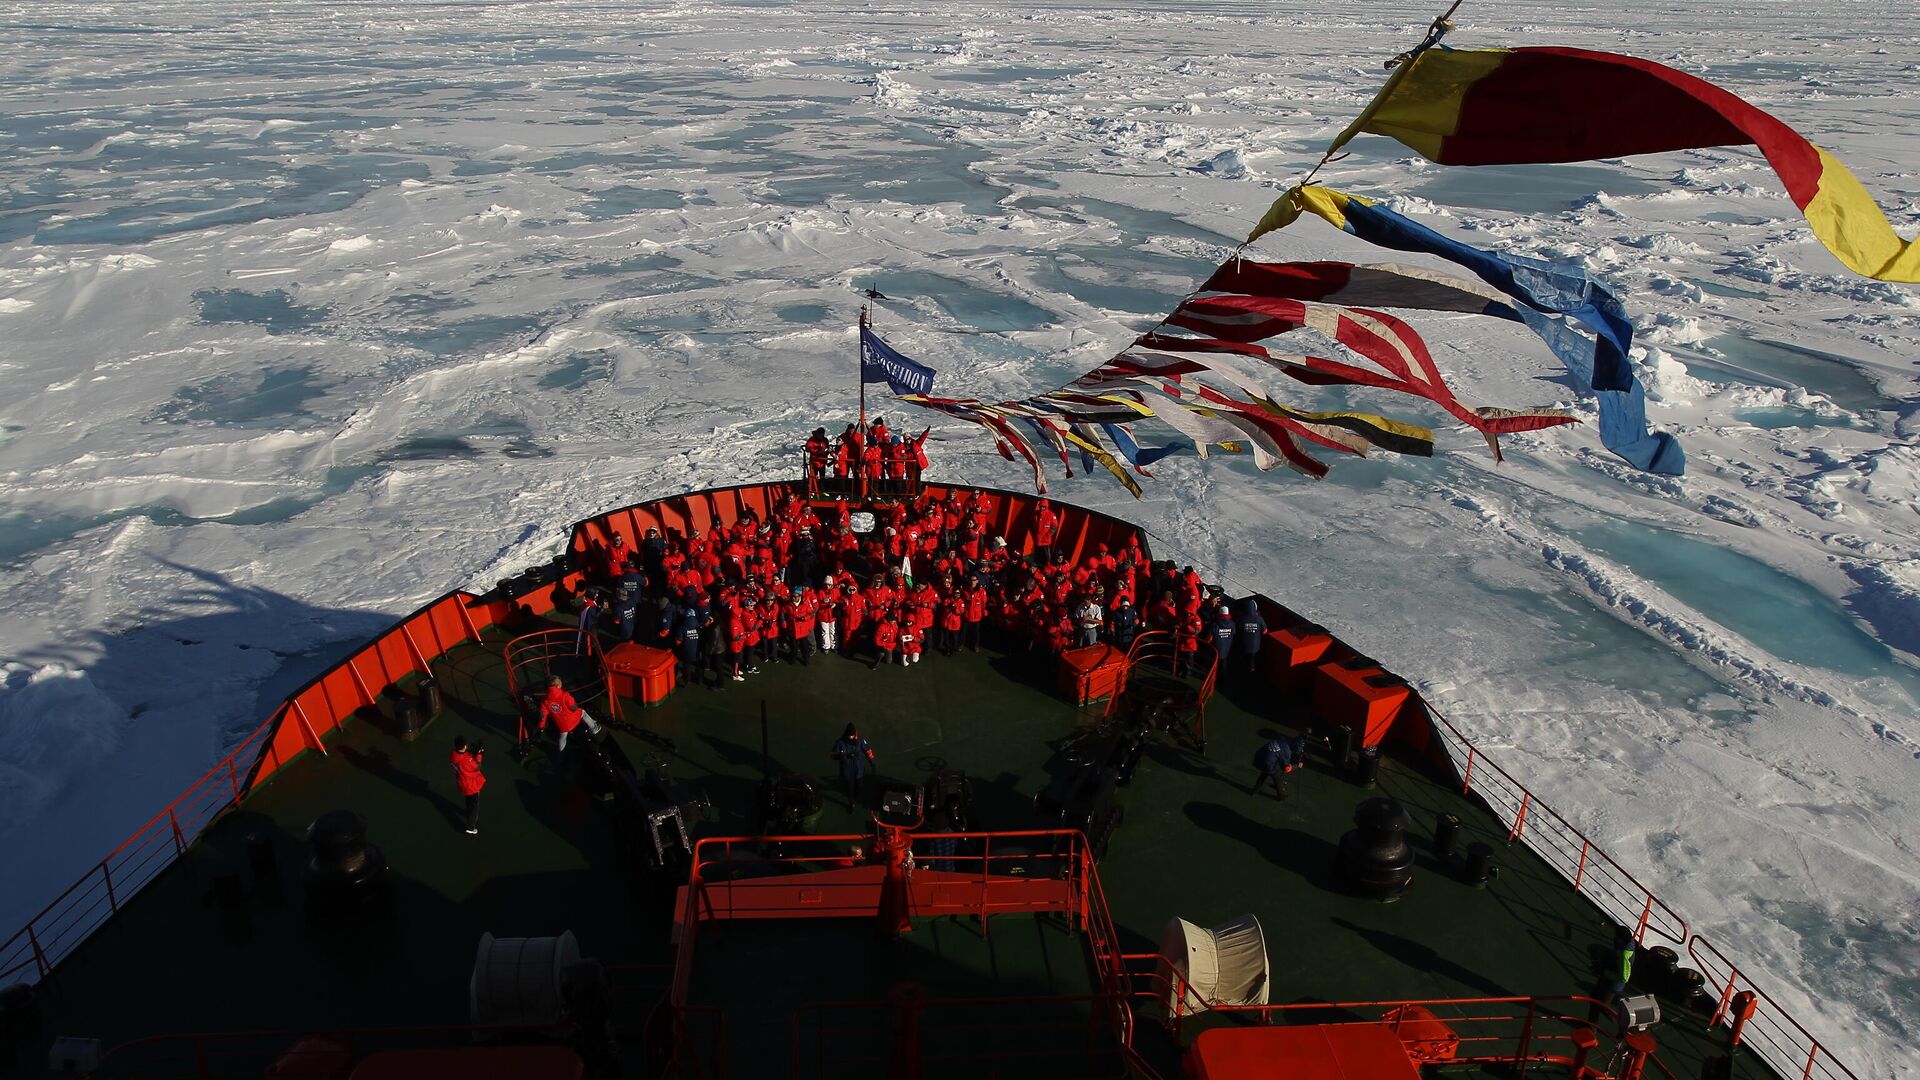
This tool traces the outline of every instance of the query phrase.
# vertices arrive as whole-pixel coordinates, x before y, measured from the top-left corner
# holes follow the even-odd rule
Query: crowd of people
[[[928,462],[924,445],[930,429],[911,439],[888,428],[883,417],[869,424],[849,424],[838,437],[830,437],[824,427],[814,429],[805,442],[806,479],[811,490],[820,491],[829,474],[844,487],[851,482],[865,482],[882,491],[907,492],[917,485]]]
[[[821,511],[805,498],[788,499],[763,520],[750,515],[714,529],[670,536],[650,527],[635,545],[618,533],[595,555],[580,630],[674,650],[680,683],[744,681],[775,661],[806,664],[824,653],[910,668],[930,653],[977,651],[989,640],[1001,650],[1055,652],[1104,642],[1125,650],[1145,630],[1168,631],[1181,666],[1203,663],[1210,651],[1223,666],[1251,670],[1268,628],[1251,597],[1234,604],[1190,567],[1148,559],[1136,536],[1114,550],[1102,542],[1074,557],[1060,540],[1061,518],[1045,498],[1039,499],[1020,536],[996,535],[994,496],[971,490],[877,504],[871,529],[857,533],[853,509],[844,503]]]

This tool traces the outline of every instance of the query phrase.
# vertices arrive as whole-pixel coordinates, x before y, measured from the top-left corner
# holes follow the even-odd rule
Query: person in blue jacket
[[[1216,652],[1219,670],[1226,669],[1234,647],[1236,632],[1236,623],[1228,606],[1222,604],[1216,610],[1214,616],[1207,626],[1207,633],[1211,640]]]
[[[855,724],[849,723],[841,736],[833,745],[831,756],[838,761],[840,778],[851,809],[859,807],[864,779],[875,760],[875,754],[868,742],[861,736]]]
[[[1233,653],[1235,657],[1242,658],[1237,666],[1249,674],[1255,671],[1268,627],[1256,601],[1250,597],[1242,600],[1234,634]]]
[[[1111,641],[1118,648],[1124,650],[1128,649],[1139,632],[1140,618],[1138,610],[1133,607],[1131,601],[1123,595],[1117,599],[1109,616]]]
[[[681,607],[678,611],[673,624],[671,636],[674,646],[678,663],[677,680],[683,683],[700,681],[702,673],[702,650],[703,632],[702,621],[696,608],[689,604]]]
[[[1304,765],[1306,741],[1304,736],[1287,737],[1275,735],[1255,753],[1254,764],[1259,774],[1251,793],[1256,796],[1269,781],[1274,785],[1276,799],[1287,799],[1288,789],[1286,778],[1295,768]]]

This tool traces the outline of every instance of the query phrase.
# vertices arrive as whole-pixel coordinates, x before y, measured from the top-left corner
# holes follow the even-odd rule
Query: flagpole
[[[857,358],[856,374],[859,399],[859,429],[864,437],[866,431],[864,381],[864,332],[869,324],[869,314],[871,306],[871,298],[864,303],[860,316],[860,326],[863,332],[857,348]]]

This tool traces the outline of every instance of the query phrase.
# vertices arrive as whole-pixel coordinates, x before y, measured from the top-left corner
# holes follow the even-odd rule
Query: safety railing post
[[[229,774],[230,784],[234,801],[239,802],[240,792],[237,776],[237,770],[234,761],[233,756],[229,756],[226,762]]]
[[[1471,782],[1478,748],[1470,745],[1462,781],[1462,793],[1471,793]]]
[[[1634,932],[1634,941],[1636,945],[1642,944],[1650,918],[1654,897],[1649,889]]]
[[[1802,1080],[1811,1080],[1815,1063],[1820,1051],[1820,1045],[1815,1041],[1810,1048],[1807,1062],[1802,1074]]]
[[[103,859],[99,864],[99,868],[102,874],[110,904],[110,910],[117,914],[118,910],[117,899],[111,876],[108,860]]]
[[[1718,1025],[1726,1015],[1726,1011],[1734,993],[1734,987],[1739,974],[1738,969],[1730,965],[1726,984],[1722,990],[1714,1011],[1709,1020],[1708,1027],[1712,1028]]]
[[[172,832],[176,846],[176,854],[184,854],[187,847],[184,836],[178,821],[176,812],[173,807],[169,807],[168,814]]]
[[[1527,1002],[1527,1012],[1520,1035],[1518,1049],[1519,1080],[1525,1080],[1528,1064],[1530,1060],[1530,1051],[1537,1009],[1537,1000],[1530,997]]]
[[[1509,843],[1518,839],[1522,834],[1530,802],[1530,792],[1522,788],[1523,796],[1509,835]]]
[[[991,834],[982,839],[982,845],[980,863],[979,915],[984,937],[988,923],[987,908],[988,877],[991,855]]]
[[[480,630],[472,617],[463,598],[453,600],[455,609],[459,614],[469,637],[477,643],[481,640]]]
[[[1573,881],[1573,887],[1577,891],[1581,888],[1584,878],[1584,870],[1590,848],[1590,841],[1582,835],[1582,844],[1575,875]]]

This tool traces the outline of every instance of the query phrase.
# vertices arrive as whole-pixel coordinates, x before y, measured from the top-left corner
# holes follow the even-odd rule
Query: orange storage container
[[[651,704],[658,703],[676,688],[676,661],[671,651],[626,641],[605,654],[613,694]]]
[[[1421,1074],[1399,1038],[1384,1024],[1353,1023],[1324,1025],[1224,1027],[1207,1030],[1197,1038],[1183,1059],[1183,1075],[1190,1080],[1331,1080],[1336,1077],[1357,1080],[1419,1080]]]
[[[1356,731],[1359,747],[1378,745],[1385,737],[1412,693],[1405,683],[1370,661],[1358,657],[1319,665],[1313,682],[1312,711],[1324,721],[1346,725]]]
[[[1062,689],[1080,706],[1110,696],[1117,690],[1125,665],[1125,653],[1111,646],[1102,644],[1067,650],[1061,654],[1058,670]]]
[[[1322,661],[1335,641],[1332,635],[1320,627],[1308,625],[1267,631],[1261,653],[1261,662],[1267,681],[1282,692],[1293,693],[1308,689],[1316,666]]]

